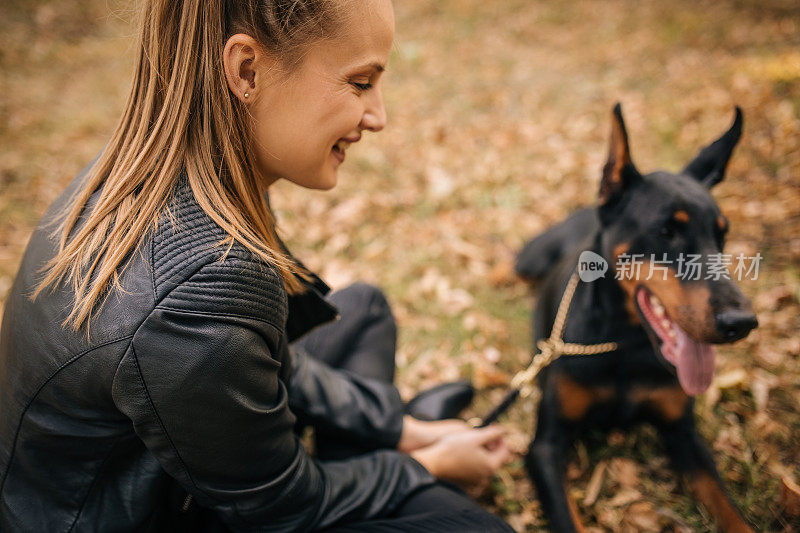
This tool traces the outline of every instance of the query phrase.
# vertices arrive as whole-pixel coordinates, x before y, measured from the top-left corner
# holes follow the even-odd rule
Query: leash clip
[[[565,343],[562,338],[570,305],[579,281],[577,268],[569,280],[559,304],[550,337],[538,341],[536,347],[538,351],[533,356],[531,363],[523,370],[516,373],[511,380],[511,389],[519,391],[519,397],[526,398],[532,396],[536,390],[534,386],[534,380],[541,370],[563,355],[595,355],[611,352],[618,349],[618,344],[614,342],[586,345],[574,343]],[[491,412],[487,419],[493,421],[509,408],[515,397],[510,397]]]

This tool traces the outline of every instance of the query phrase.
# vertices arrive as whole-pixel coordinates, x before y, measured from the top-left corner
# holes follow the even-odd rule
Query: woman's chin
[[[315,189],[323,191],[330,190],[334,188],[338,182],[338,173],[334,168],[332,171],[328,170],[324,175],[320,176],[320,178],[313,187],[308,187]]]
[[[323,183],[319,190],[328,191],[334,188],[339,181],[339,173],[335,168],[330,174],[323,179]]]
[[[284,178],[296,185],[307,189],[324,191],[329,190],[335,187],[338,181],[338,176],[337,169],[333,168],[324,168],[321,172],[317,173],[312,176],[304,176],[288,177]]]
[[[339,164],[332,165],[334,166],[329,165],[320,172],[317,181],[317,186],[313,188],[320,190],[329,190],[335,187],[338,182],[338,170]]]

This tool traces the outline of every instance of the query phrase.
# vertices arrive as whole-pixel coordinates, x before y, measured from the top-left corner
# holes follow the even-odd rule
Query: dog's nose
[[[725,341],[730,342],[744,338],[750,331],[758,326],[758,322],[756,317],[750,310],[732,309],[718,313],[715,318],[718,331],[721,333]]]

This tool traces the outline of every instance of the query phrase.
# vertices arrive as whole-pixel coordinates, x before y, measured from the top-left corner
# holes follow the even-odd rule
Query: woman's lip
[[[342,162],[345,160],[345,151],[350,145],[359,141],[362,135],[355,136],[340,138],[331,150],[336,159]],[[343,142],[345,143],[341,149],[336,149],[336,146]]]

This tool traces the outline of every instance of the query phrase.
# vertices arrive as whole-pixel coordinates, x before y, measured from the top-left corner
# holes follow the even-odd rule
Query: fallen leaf
[[[445,290],[439,291],[438,298],[444,307],[446,313],[452,316],[461,312],[473,305],[474,299],[472,295],[465,290],[457,288],[455,289]]]
[[[632,503],[627,509],[623,520],[626,525],[632,526],[633,530],[639,532],[661,532],[661,526],[659,516],[652,504],[646,501]]]
[[[796,357],[800,356],[800,337],[792,337],[794,338],[785,339],[779,342],[779,347],[781,351],[788,355],[792,357]]]
[[[514,270],[514,266],[512,261],[503,261],[503,262],[496,264],[490,271],[487,277],[490,284],[495,287],[498,287],[510,285],[516,282],[516,276]]]
[[[476,363],[473,375],[475,386],[479,389],[509,385],[511,378],[510,374],[502,371],[492,364],[486,361],[480,361]]]
[[[717,404],[721,397],[721,393],[719,388],[712,383],[712,384],[703,396],[704,396],[703,402],[706,408],[710,410],[712,408]]]
[[[625,441],[625,434],[618,430],[613,430],[608,434],[607,441],[608,446],[620,446],[624,445]]]
[[[800,486],[787,477],[781,477],[781,502],[786,514],[791,517],[800,517]]]
[[[574,462],[570,462],[567,467],[565,476],[568,481],[574,481],[582,477],[584,472],[578,464]],[[572,495],[577,498],[582,497],[582,491],[578,488],[572,488],[571,491]]]
[[[610,499],[608,503],[611,507],[622,507],[630,504],[642,498],[641,494],[638,490],[632,489],[623,489]]]
[[[592,506],[596,501],[600,492],[606,467],[606,461],[602,461],[597,464],[593,471],[592,475],[586,488],[586,494],[583,501],[583,506]]]
[[[790,287],[783,285],[779,285],[761,293],[755,298],[754,303],[755,307],[760,310],[766,310],[773,311],[778,309],[795,301],[795,296]]]
[[[758,361],[764,365],[773,368],[779,366],[783,361],[783,354],[774,347],[765,344],[757,347],[755,351],[755,355]]]
[[[722,390],[738,386],[745,382],[747,379],[747,372],[742,368],[737,368],[718,375],[714,380],[714,386],[715,386]]]
[[[485,348],[483,355],[487,362],[494,364],[498,363],[501,360],[502,356],[500,351],[496,348],[492,346]]]
[[[656,511],[660,517],[671,523],[674,533],[694,533],[695,530],[680,516],[672,510],[667,508],[660,508]]]
[[[456,182],[448,172],[440,167],[432,165],[426,169],[426,177],[428,181],[428,188],[429,194],[432,199],[439,200],[446,198],[452,194],[456,186]]]
[[[639,467],[636,462],[630,459],[622,458],[615,458],[611,460],[609,468],[609,476],[615,481],[624,489],[629,489],[639,485]]]
[[[621,520],[621,510],[612,508],[605,508],[598,512],[597,518],[599,523],[612,531],[618,531]]]
[[[767,405],[771,389],[777,385],[777,380],[774,376],[762,371],[753,377],[750,386],[750,390],[753,397],[756,408],[759,411],[763,411]]]

